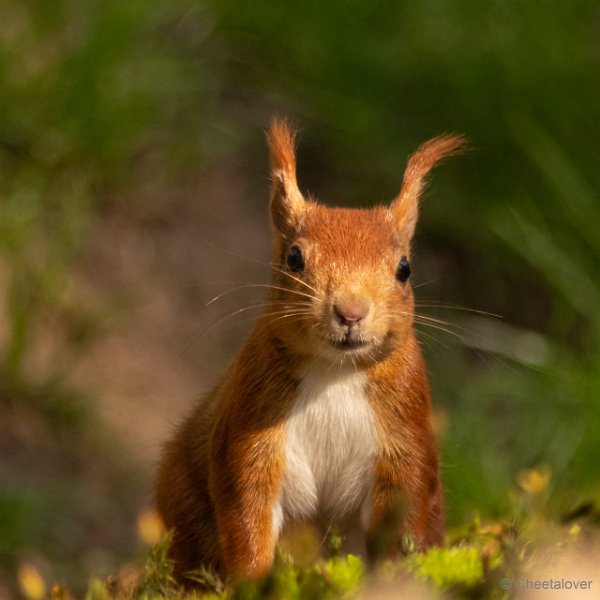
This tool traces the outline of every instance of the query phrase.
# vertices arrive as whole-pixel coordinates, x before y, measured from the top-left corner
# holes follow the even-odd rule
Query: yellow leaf
[[[517,477],[517,483],[526,493],[532,496],[541,494],[548,486],[551,474],[550,468],[546,465],[541,465],[535,468],[520,471]]]
[[[148,508],[146,508],[140,512],[137,521],[137,532],[140,539],[146,544],[151,546],[159,542],[165,533],[165,529],[162,520],[156,511]]]
[[[46,594],[46,584],[39,572],[32,564],[24,563],[19,566],[17,575],[19,587],[24,597],[28,600],[42,600]]]
[[[568,532],[570,536],[577,537],[581,532],[581,526],[578,524],[573,524],[570,528]]]

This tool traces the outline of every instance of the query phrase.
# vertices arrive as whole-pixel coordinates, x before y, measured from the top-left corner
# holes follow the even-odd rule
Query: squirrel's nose
[[[341,325],[353,325],[358,323],[368,315],[370,308],[370,304],[366,299],[356,296],[351,296],[347,297],[341,298],[333,305],[333,310]]]

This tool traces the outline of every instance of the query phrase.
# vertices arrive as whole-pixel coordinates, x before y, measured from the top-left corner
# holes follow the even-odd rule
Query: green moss
[[[365,568],[361,559],[352,555],[348,555],[345,559],[335,558],[326,563],[326,567],[331,578],[332,583],[339,590],[343,592],[351,592],[356,590],[359,586],[362,580],[364,574]]]
[[[500,522],[481,522],[477,520],[460,530],[448,533],[447,546],[394,559],[377,562],[368,570],[362,559],[352,555],[336,555],[328,559],[318,560],[307,566],[295,565],[292,556],[278,549],[272,571],[262,581],[243,581],[228,585],[213,573],[199,569],[196,574],[206,591],[185,591],[172,578],[172,564],[167,555],[168,539],[154,547],[145,566],[140,570],[137,585],[127,585],[116,578],[110,578],[104,582],[94,578],[91,582],[85,600],[243,600],[329,600],[361,598],[361,589],[382,584],[401,593],[406,584],[416,580],[451,597],[487,600],[504,600],[509,596],[500,583],[505,577],[513,581],[516,573],[527,571],[536,566],[536,549],[546,548],[556,555],[578,546],[584,526],[573,526],[568,529],[555,527],[552,547],[548,545],[548,539],[536,540],[524,534],[526,522],[517,527]],[[586,531],[591,541],[598,535],[598,529],[590,524]],[[52,596],[52,600],[62,600],[68,596]],[[548,520],[546,528],[553,524]]]
[[[358,593],[364,574],[364,563],[356,556],[336,557],[326,561],[320,561],[308,568],[298,568],[294,566],[290,557],[279,555],[273,569],[264,582],[242,582],[223,596],[232,600],[255,600],[267,598],[276,599],[285,598],[286,600],[333,599],[350,597]]]
[[[469,546],[460,546],[448,548],[434,548],[426,553],[414,555],[410,560],[410,569],[418,577],[433,582],[436,586],[444,588],[459,584],[470,586],[483,581],[484,575],[484,566],[482,556],[477,548]]]
[[[358,592],[365,570],[363,562],[357,556],[349,555],[345,557],[335,557],[323,562],[319,562],[310,568],[301,570],[299,574],[299,598],[333,598],[348,597]]]

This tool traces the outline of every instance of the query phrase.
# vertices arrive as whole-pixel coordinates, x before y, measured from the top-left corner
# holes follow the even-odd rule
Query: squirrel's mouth
[[[359,349],[365,347],[369,345],[369,343],[365,341],[342,340],[340,341],[333,341],[329,343],[337,349],[347,351]]]
[[[349,331],[345,336],[339,339],[332,339],[328,340],[329,344],[338,350],[347,351],[357,350],[366,347],[370,345],[370,342],[367,341],[360,337],[352,336]]]

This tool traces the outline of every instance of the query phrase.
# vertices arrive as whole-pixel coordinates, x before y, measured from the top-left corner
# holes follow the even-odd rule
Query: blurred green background
[[[462,132],[471,139],[472,152],[437,169],[423,203],[413,268],[420,312],[447,320],[449,332],[425,329],[421,334],[438,411],[450,524],[458,525],[475,513],[491,517],[510,514],[513,483],[520,470],[547,464],[553,473],[548,510],[559,516],[579,502],[598,499],[600,452],[600,205],[596,191],[600,185],[600,6],[588,0],[523,3],[516,0],[392,2],[239,2],[82,0],[4,0],[0,5],[0,499],[0,580],[10,589],[18,563],[33,562],[48,577],[81,586],[90,574],[103,576],[140,552],[135,531],[136,514],[151,501],[151,480],[158,449],[181,414],[224,367],[251,324],[252,314],[218,320],[248,302],[247,292],[234,292],[235,284],[268,282],[269,238],[267,218],[268,174],[263,133],[273,113],[289,116],[300,126],[299,173],[300,186],[327,202],[363,206],[392,199],[399,189],[406,158],[422,141],[445,131]],[[203,306],[213,295],[232,290],[215,309]]]

